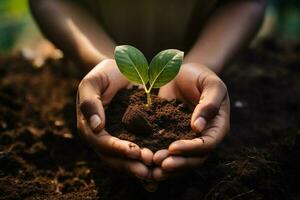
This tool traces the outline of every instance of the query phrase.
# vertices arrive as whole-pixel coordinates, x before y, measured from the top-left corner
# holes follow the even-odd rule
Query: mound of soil
[[[238,200],[268,199],[277,200],[293,200],[300,199],[299,183],[300,177],[300,103],[300,42],[291,43],[279,40],[269,39],[262,42],[254,48],[247,50],[236,63],[225,70],[222,77],[228,88],[231,99],[231,133],[203,165],[185,176],[163,182],[155,193],[149,193],[144,190],[140,182],[135,179],[105,168],[97,155],[77,133],[75,114],[75,97],[78,83],[84,74],[70,62],[65,60],[50,60],[40,68],[34,68],[23,56],[0,57],[0,200],[76,199],[81,200],[90,199],[119,200],[124,199],[137,200],[166,199],[189,200]],[[121,91],[106,112],[119,112],[118,117],[106,116],[111,119],[109,127],[111,134],[126,133],[121,114],[126,112],[130,98],[145,98],[143,94],[134,91]],[[189,118],[189,114],[176,102],[170,102],[173,106]],[[155,122],[158,126],[153,127],[153,133],[162,128],[172,130],[172,127],[161,127],[160,123]],[[167,117],[176,119],[176,115]],[[153,123],[148,118],[151,127]],[[119,127],[112,124],[120,124]],[[182,127],[188,127],[188,123]]]
[[[131,141],[137,144],[141,147],[146,147],[154,151],[167,148],[173,141],[181,139],[192,139],[198,136],[192,131],[190,126],[191,112],[177,101],[168,101],[152,94],[152,107],[147,107],[145,103],[146,101],[146,94],[142,91],[138,91],[136,88],[131,90],[124,90],[118,93],[109,107],[106,112],[108,120],[107,129],[113,135],[122,139]]]

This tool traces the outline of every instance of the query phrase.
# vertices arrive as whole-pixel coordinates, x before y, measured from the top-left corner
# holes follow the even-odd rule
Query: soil
[[[169,101],[162,99],[155,95],[152,95],[152,107],[147,107],[145,103],[146,101],[146,95],[144,91],[138,91],[136,88],[131,90],[123,90],[116,96],[107,111],[108,121],[109,122],[107,128],[109,132],[113,134],[113,135],[122,139],[132,141],[142,147],[146,147],[150,149],[154,152],[161,149],[166,149],[173,141],[181,139],[192,139],[198,136],[192,131],[190,126],[191,112],[178,101]]]
[[[94,152],[77,134],[75,119],[75,96],[78,84],[84,73],[76,70],[76,66],[67,60],[49,60],[42,68],[35,68],[25,59],[19,55],[8,57],[0,58],[0,200],[27,199],[107,199],[111,200],[128,199],[132,200],[139,199],[150,199],[217,200],[242,199],[246,200],[261,199],[284,199],[293,200],[300,199],[299,183],[300,177],[300,103],[300,42],[291,42],[272,39],[262,41],[259,45],[244,52],[236,63],[226,69],[222,75],[230,94],[232,110],[231,115],[231,133],[219,147],[209,158],[205,164],[185,176],[162,182],[157,192],[153,193],[146,192],[137,180],[109,170],[102,165],[101,161]],[[115,101],[110,107],[112,113],[118,107],[125,113],[127,105]],[[130,93],[122,92],[115,98],[129,98]],[[110,125],[109,129],[115,134],[122,129]],[[179,102],[172,102],[173,107],[181,110]],[[135,93],[133,97],[139,97],[143,93]],[[153,126],[154,133],[161,128]],[[119,115],[119,124],[123,118]],[[146,146],[151,144],[142,144]]]

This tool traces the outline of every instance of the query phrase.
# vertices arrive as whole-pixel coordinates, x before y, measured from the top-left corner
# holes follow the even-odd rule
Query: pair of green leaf
[[[158,88],[166,84],[172,80],[178,73],[182,63],[184,52],[174,49],[170,49],[162,51],[154,57],[149,65],[143,53],[136,48],[132,46],[128,45],[123,45],[121,46],[117,46],[115,50],[115,59],[118,67],[121,73],[129,80],[134,83],[143,84],[146,93],[150,93],[152,88]],[[149,88],[145,87],[149,81]]]

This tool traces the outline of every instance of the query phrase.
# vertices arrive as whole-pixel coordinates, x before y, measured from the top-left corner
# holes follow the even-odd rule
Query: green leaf
[[[148,74],[148,63],[143,53],[136,48],[132,46],[128,45],[120,45],[122,46],[117,46],[115,49],[115,59],[118,67],[121,73],[129,80],[136,83],[146,85],[149,79]]]
[[[150,64],[149,71],[149,77],[150,87],[153,88],[158,88],[166,84],[172,80],[178,73],[183,60],[184,53],[181,51],[174,49],[168,49],[170,50],[166,50],[162,51],[155,56],[152,60]]]

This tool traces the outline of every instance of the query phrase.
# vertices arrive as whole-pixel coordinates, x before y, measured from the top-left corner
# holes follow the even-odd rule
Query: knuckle
[[[134,150],[138,148],[137,145],[131,142],[128,144],[129,149],[128,147],[127,151],[128,149],[130,153],[132,149],[133,150]]]
[[[226,92],[227,92],[227,87],[225,83],[220,79],[219,78],[218,84],[221,89]]]
[[[137,154],[138,149],[139,150],[137,145],[133,143],[129,142],[131,143],[128,143],[128,147],[126,146],[123,151],[124,151],[123,154],[124,152],[126,156],[129,157],[135,156],[135,154]]]
[[[85,76],[81,81],[78,86],[78,90],[80,94],[80,91],[85,91],[83,90],[89,89],[97,93],[100,91],[101,93],[105,90],[106,90],[109,84],[109,78],[107,74],[102,72],[100,73],[91,73]]]
[[[114,150],[119,150],[120,145],[119,144],[117,140],[115,139],[114,138],[111,142],[111,145],[110,143],[111,148],[116,149]]]
[[[115,146],[119,151],[121,154],[127,157],[131,155],[131,149],[129,147],[125,146],[118,145],[116,146]]]
[[[131,155],[133,150],[130,148],[135,148],[130,145],[132,144],[128,144],[128,146],[123,144],[117,139],[116,139],[111,142],[111,146],[117,153],[122,155],[127,156],[127,157]]]
[[[203,145],[205,141],[204,140],[202,137],[197,137],[199,138],[194,138],[193,140],[197,146],[198,145],[200,145],[198,144]],[[199,146],[198,148],[200,148]]]
[[[220,79],[217,75],[213,74],[215,75],[211,75],[207,77],[208,82],[212,85],[214,85],[220,89],[221,90],[227,92],[227,88],[226,84],[221,80],[223,79]]]
[[[207,76],[205,80],[207,83],[211,84],[215,84],[219,82],[220,78],[215,74],[211,74]]]
[[[81,81],[78,86],[78,90],[80,91],[86,87],[86,86],[90,81],[90,80],[87,76],[85,77],[81,80]]]

